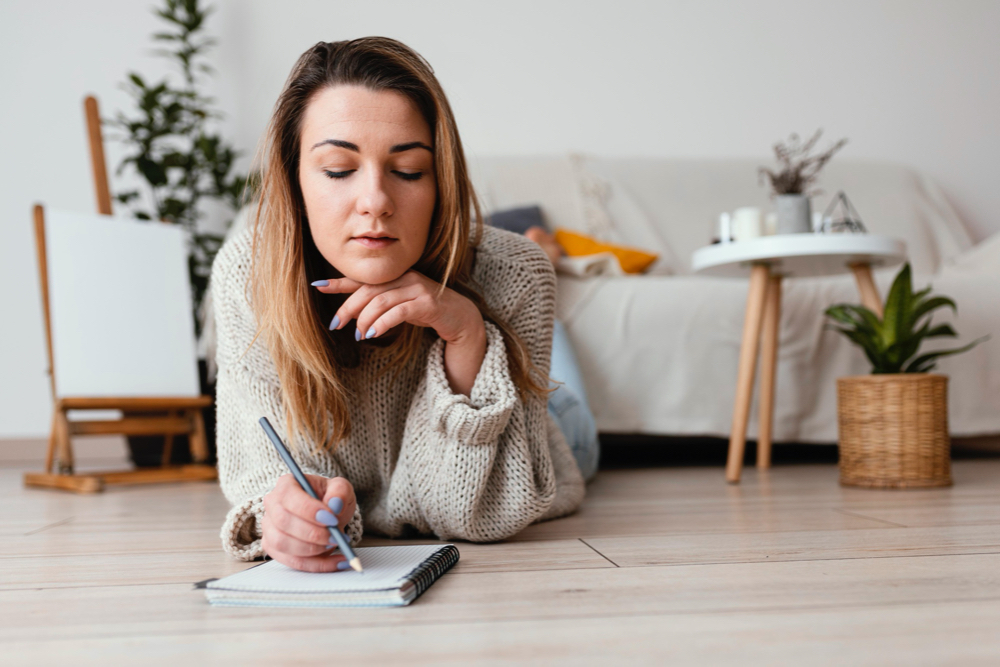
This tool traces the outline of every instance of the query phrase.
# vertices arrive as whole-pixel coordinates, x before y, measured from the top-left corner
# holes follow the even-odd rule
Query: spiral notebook
[[[364,573],[349,571],[330,573],[313,573],[296,570],[272,560],[225,577],[196,583],[196,587],[204,588],[208,600],[212,605],[276,607],[374,607],[407,605],[418,597],[459,560],[459,550],[452,544],[433,544],[356,548],[355,552],[362,562]]]

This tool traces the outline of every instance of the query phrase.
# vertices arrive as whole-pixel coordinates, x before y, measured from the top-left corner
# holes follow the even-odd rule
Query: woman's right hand
[[[356,500],[352,484],[342,477],[330,478],[308,474],[304,475],[322,501],[314,499],[300,487],[292,474],[285,474],[279,478],[274,488],[263,497],[264,513],[262,524],[262,549],[272,558],[293,569],[312,572],[331,572],[350,569],[345,556],[338,551],[327,525],[338,525],[342,531],[355,513]]]

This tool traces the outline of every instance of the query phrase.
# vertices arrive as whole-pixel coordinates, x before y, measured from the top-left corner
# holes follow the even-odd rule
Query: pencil
[[[281,440],[266,417],[262,417],[259,422],[297,481],[304,491],[317,500],[321,500],[316,493],[296,463],[290,452]],[[337,543],[339,548],[348,560],[351,568],[358,572],[363,572],[360,560],[352,550],[346,538],[337,526],[328,526],[330,534]]]

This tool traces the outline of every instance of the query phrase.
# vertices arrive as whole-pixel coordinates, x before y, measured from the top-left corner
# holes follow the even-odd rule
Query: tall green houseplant
[[[958,336],[949,324],[932,325],[931,316],[933,311],[946,306],[957,312],[957,305],[947,296],[930,296],[931,286],[913,293],[910,264],[906,263],[895,278],[885,302],[882,319],[863,305],[839,304],[828,308],[824,314],[839,325],[833,327],[863,349],[872,366],[872,374],[925,373],[933,370],[939,358],[964,352],[987,338],[980,338],[960,348],[935,351],[916,356],[923,342],[929,338]]]
[[[164,0],[164,4],[153,12],[167,25],[164,31],[155,33],[153,39],[167,46],[155,51],[179,66],[182,82],[176,86],[168,79],[149,84],[139,73],[130,72],[123,87],[137,103],[133,116],[120,112],[103,123],[121,132],[113,137],[123,142],[129,150],[114,172],[118,175],[131,168],[144,181],[145,199],[138,190],[118,192],[116,199],[140,219],[167,221],[182,225],[188,234],[189,274],[195,311],[196,335],[200,335],[201,323],[198,313],[206,292],[212,263],[223,241],[223,236],[202,231],[198,222],[205,216],[201,205],[206,200],[222,201],[233,215],[253,192],[253,185],[248,186],[247,176],[233,171],[234,161],[241,154],[210,128],[210,120],[224,117],[212,107],[214,99],[203,94],[199,89],[214,70],[204,61],[205,54],[217,41],[203,34],[206,18],[213,8],[200,6],[199,0]],[[232,221],[231,216],[226,222],[227,229]]]

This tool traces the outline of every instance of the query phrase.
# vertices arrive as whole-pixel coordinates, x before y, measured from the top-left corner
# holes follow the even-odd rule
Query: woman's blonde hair
[[[340,275],[320,254],[312,240],[298,179],[300,137],[305,109],[315,94],[333,85],[360,85],[374,91],[395,91],[413,100],[432,132],[437,198],[426,246],[414,269],[474,301],[485,319],[499,327],[507,349],[511,375],[523,399],[530,393],[546,396],[547,380],[533,364],[525,346],[510,326],[498,319],[472,284],[472,253],[482,236],[481,213],[468,175],[462,145],[450,105],[429,64],[420,55],[398,41],[380,36],[316,44],[299,57],[280,95],[256,157],[253,177],[259,180],[259,202],[253,222],[253,248],[249,283],[251,303],[258,322],[257,336],[264,335],[280,379],[289,444],[297,449],[310,442],[312,451],[335,448],[350,432],[350,416],[343,374],[360,363],[360,353],[349,326],[332,332],[326,326],[347,295],[327,296],[310,287],[311,281]],[[390,356],[383,369],[395,368],[397,373],[416,361],[426,336],[436,337],[436,331],[403,323],[397,338],[383,351]],[[474,223],[475,239],[469,238]]]

